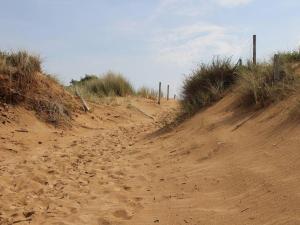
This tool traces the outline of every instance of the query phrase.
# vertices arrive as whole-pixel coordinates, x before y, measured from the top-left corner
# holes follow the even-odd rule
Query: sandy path
[[[21,109],[18,114],[22,114],[21,118],[17,119],[17,123],[9,126],[1,130],[1,151],[2,157],[0,163],[0,224],[105,224],[118,224],[131,219],[134,214],[142,208],[145,197],[142,193],[147,192],[148,178],[143,169],[152,163],[140,153],[145,141],[145,135],[157,129],[157,123],[154,119],[160,117],[152,103],[146,104],[143,110],[139,110],[139,102],[134,102],[137,104],[124,107],[98,107],[88,120],[84,115],[77,119],[77,125],[70,131],[56,130],[38,121],[29,113]],[[15,131],[24,129],[26,132]]]
[[[158,129],[161,115],[167,115],[174,110],[174,104],[159,106],[154,104],[137,101],[130,105],[111,107],[97,107],[89,117],[83,115],[76,118],[76,125],[72,130],[63,132],[49,127],[33,119],[32,115],[27,115],[22,110],[23,119],[17,123],[19,128],[27,126],[29,133],[16,132],[16,125],[7,126],[0,134],[2,155],[0,162],[0,224],[42,224],[149,225],[153,224],[174,225],[198,225],[231,224],[244,225],[263,224],[268,225],[275,224],[300,225],[300,202],[299,181],[300,161],[299,155],[300,137],[299,127],[289,127],[277,132],[273,132],[279,122],[273,116],[280,114],[275,110],[256,116],[246,115],[238,117],[232,111],[223,109],[230,104],[226,99],[215,106],[201,113],[172,131],[158,135],[147,136]]]

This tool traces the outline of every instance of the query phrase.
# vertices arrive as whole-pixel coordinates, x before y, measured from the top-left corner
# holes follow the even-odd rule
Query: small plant
[[[47,123],[48,122],[53,124],[58,125],[63,121],[67,121],[70,119],[71,115],[71,110],[62,103],[49,101],[44,99],[39,99],[31,102],[31,104],[33,108],[41,118],[45,119]]]
[[[235,69],[231,62],[231,58],[223,58],[225,59],[216,58],[209,64],[202,64],[196,69],[184,80],[182,94],[182,99],[181,104],[183,111],[183,113],[191,115],[201,108],[207,106],[216,101],[220,99],[223,95],[224,91],[230,87],[235,81],[235,75],[234,71]]]

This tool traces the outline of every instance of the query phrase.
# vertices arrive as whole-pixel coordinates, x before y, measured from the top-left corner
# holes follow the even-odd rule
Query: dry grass
[[[0,74],[2,75],[0,97],[7,101],[8,99],[12,102],[17,102],[22,100],[24,95],[35,85],[36,78],[36,74],[42,72],[41,65],[41,61],[39,57],[31,55],[24,51],[19,52],[10,52],[12,53],[4,52],[0,52]]]
[[[241,68],[238,72],[239,81],[238,82],[238,89],[240,93],[240,98],[243,106],[248,106],[255,105],[259,107],[263,107],[271,103],[282,99],[294,92],[299,86],[299,76],[297,76],[291,64],[284,62],[281,63],[280,70],[280,80],[274,80],[274,73],[273,62],[267,63],[259,64],[255,66],[245,67]]]
[[[77,101],[69,94],[65,92],[63,87],[58,82],[56,78],[50,75],[42,74],[41,61],[38,56],[31,55],[25,51],[19,52],[0,52],[0,101],[10,104],[21,104],[28,109],[36,111],[38,116],[42,119],[55,124],[63,123],[68,120],[70,120],[71,112],[78,107]]]
[[[141,88],[137,90],[136,95],[144,98],[155,100],[158,98],[158,91],[154,90],[156,89],[152,89],[145,87],[141,87]]]
[[[280,56],[280,60],[283,62],[287,63],[291,63],[300,62],[300,49],[298,50],[284,52],[280,52],[279,54]]]

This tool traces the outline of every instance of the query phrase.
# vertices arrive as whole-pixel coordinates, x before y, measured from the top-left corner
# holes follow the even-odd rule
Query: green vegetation
[[[158,91],[146,87],[142,87],[136,91],[134,89],[132,85],[122,74],[109,71],[109,72],[99,76],[93,75],[86,75],[78,81],[74,80],[71,81],[71,85],[67,88],[71,93],[75,94],[76,90],[85,98],[91,101],[99,102],[99,101],[103,102],[103,97],[120,97],[133,96],[137,96],[154,100],[158,97]]]
[[[207,106],[220,99],[223,95],[224,91],[230,87],[235,81],[234,67],[231,62],[231,58],[223,58],[225,59],[216,58],[209,64],[202,64],[197,68],[188,76],[186,78],[183,84],[182,97],[181,105],[184,114],[192,115],[198,110],[203,107]]]
[[[69,88],[72,92],[76,92],[76,88],[80,93],[82,95],[90,100],[95,100],[96,98],[116,96],[122,97],[134,94],[134,90],[132,86],[129,81],[120,74],[118,74],[111,72],[109,72],[99,77],[94,75],[87,75],[79,81],[72,81],[71,84],[72,84]]]
[[[300,51],[294,51],[288,52],[279,53],[280,66],[279,69],[279,79],[275,80],[274,77],[274,64],[273,59],[268,62],[253,65],[252,63],[248,62],[246,66],[233,66],[229,58],[219,59],[221,58],[214,59],[210,64],[202,64],[197,68],[185,79],[183,84],[181,105],[182,111],[181,117],[191,116],[200,109],[213,103],[219,100],[223,97],[226,90],[234,85],[233,89],[238,91],[238,96],[240,99],[243,106],[256,106],[263,107],[273,102],[280,100],[293,93],[300,87],[300,77],[297,73],[297,69],[299,72],[300,58]]]
[[[280,57],[280,60],[283,62],[291,63],[294,62],[300,62],[300,49],[298,50],[296,50],[287,52],[283,52],[279,53]]]

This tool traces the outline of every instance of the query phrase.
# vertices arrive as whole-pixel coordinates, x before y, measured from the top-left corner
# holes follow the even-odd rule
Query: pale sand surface
[[[159,106],[150,100],[130,99],[111,106],[95,105],[92,113],[78,115],[73,122],[72,128],[58,129],[37,120],[33,113],[20,108],[14,108],[7,111],[3,110],[2,120],[7,120],[0,128],[0,224],[47,224],[66,225],[76,224],[99,225],[149,225],[153,224],[172,225],[262,225],[280,224],[293,225],[300,225],[300,129],[299,122],[286,120],[285,105],[280,104],[255,113],[237,113],[231,105],[232,98],[228,96],[217,104],[199,113],[173,130],[165,133],[157,132],[165,118],[170,118],[175,112],[177,105],[175,101],[165,102]]]

